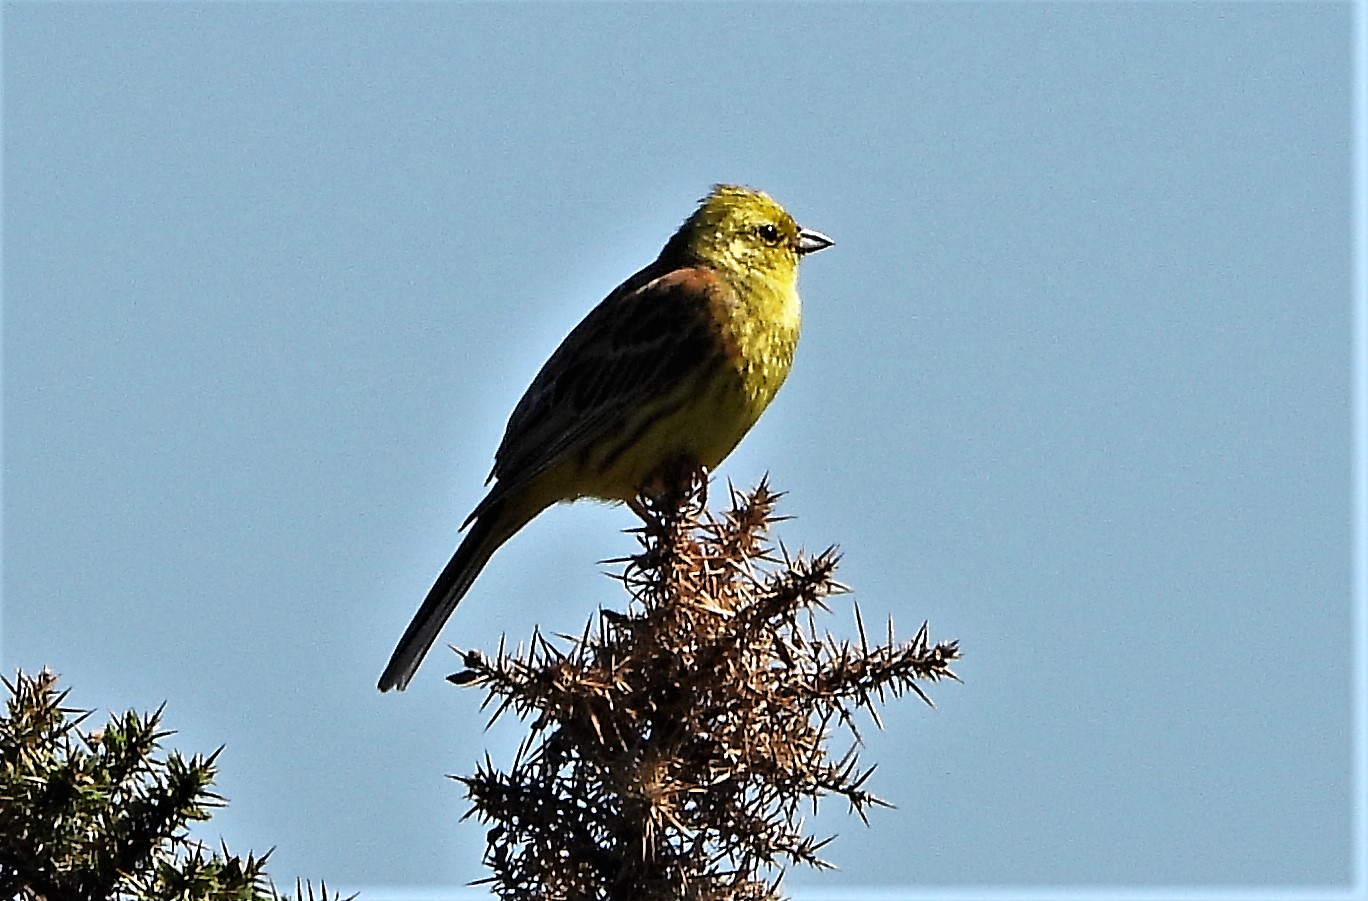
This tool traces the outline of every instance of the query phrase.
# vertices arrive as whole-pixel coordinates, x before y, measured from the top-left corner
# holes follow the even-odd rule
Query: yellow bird
[[[763,192],[732,185],[717,185],[667,243],[657,259],[616,288],[569,334],[537,374],[510,417],[488,481],[494,484],[461,527],[471,527],[406,629],[378,683],[379,690],[405,689],[444,625],[494,551],[550,504],[584,498],[629,502],[680,464],[712,470],[732,451],[771,402],[790,371],[800,330],[799,257],[833,245],[826,235],[800,227],[780,205]]]

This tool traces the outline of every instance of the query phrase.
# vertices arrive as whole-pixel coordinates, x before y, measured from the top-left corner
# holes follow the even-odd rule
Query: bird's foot
[[[709,473],[706,467],[694,461],[680,458],[660,468],[657,472],[642,488],[640,494],[626,502],[636,515],[648,523],[662,518],[692,513],[699,513],[706,508],[708,495]]]

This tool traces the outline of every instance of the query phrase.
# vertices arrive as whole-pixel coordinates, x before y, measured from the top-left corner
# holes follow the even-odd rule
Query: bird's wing
[[[602,438],[621,430],[636,412],[721,360],[727,351],[719,328],[718,313],[732,302],[732,290],[714,270],[698,267],[672,269],[658,275],[649,267],[607,296],[566,338],[541,369],[511,415],[490,476],[511,490]]]

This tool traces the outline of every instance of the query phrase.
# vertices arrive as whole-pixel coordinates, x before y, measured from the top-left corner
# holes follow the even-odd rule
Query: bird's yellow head
[[[761,277],[790,284],[795,283],[799,256],[829,247],[833,242],[821,233],[802,228],[782,206],[763,192],[735,185],[717,185],[668,243],[662,255],[678,263],[706,265],[733,277]]]

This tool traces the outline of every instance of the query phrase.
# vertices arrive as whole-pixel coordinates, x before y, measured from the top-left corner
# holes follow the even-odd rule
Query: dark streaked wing
[[[653,278],[649,267],[607,297],[570,333],[540,371],[513,412],[496,455],[492,477],[501,480],[495,491],[521,484],[600,439],[626,427],[630,418],[645,405],[667,398],[673,389],[726,352],[713,324],[711,305],[728,302],[731,289],[712,269],[682,267]]]

